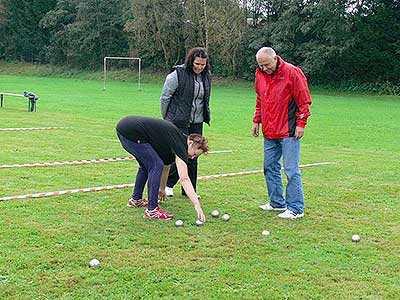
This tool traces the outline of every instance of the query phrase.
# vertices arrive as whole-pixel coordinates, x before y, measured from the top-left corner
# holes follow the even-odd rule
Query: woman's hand
[[[196,210],[198,215],[198,220],[199,220],[204,223],[206,220],[206,218],[201,207],[199,206],[200,207],[195,207]]]
[[[195,209],[198,215],[198,220],[202,221],[200,222],[205,222],[206,220],[205,216],[202,209],[197,195],[190,180],[188,175],[187,164],[181,159],[177,156],[176,157],[176,164],[180,180],[180,183],[189,198],[194,206]]]

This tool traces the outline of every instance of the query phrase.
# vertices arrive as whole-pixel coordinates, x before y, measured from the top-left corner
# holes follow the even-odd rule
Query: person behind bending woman
[[[210,109],[209,105],[211,85],[209,58],[205,48],[192,48],[187,53],[184,64],[176,66],[172,72],[167,75],[160,100],[162,118],[171,122],[177,126],[182,132],[188,135],[194,133],[203,134],[203,123],[210,125]],[[172,165],[167,183],[166,192],[167,196],[173,196],[173,187],[177,182],[179,177],[175,165]],[[198,165],[197,158],[188,160],[188,167],[189,177],[196,192],[197,178],[197,171]],[[184,189],[181,194],[185,195]]]

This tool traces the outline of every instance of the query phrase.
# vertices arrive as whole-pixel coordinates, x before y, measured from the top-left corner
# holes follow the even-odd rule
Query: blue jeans
[[[270,139],[264,138],[264,174],[267,186],[271,206],[276,207],[283,207],[287,206],[288,209],[296,213],[304,213],[304,197],[301,174],[299,167],[300,153],[300,140],[293,137],[277,139]],[[286,200],[283,194],[284,188],[281,173],[281,165],[280,160],[283,157],[284,172],[287,177],[286,196]]]
[[[137,173],[133,192],[132,199],[137,200],[142,199],[145,185],[147,181],[148,193],[148,209],[151,210],[158,206],[158,195],[164,163],[152,146],[148,143],[140,143],[140,141],[132,141],[126,138],[117,132],[118,137],[124,149],[135,157],[139,165],[139,168]]]

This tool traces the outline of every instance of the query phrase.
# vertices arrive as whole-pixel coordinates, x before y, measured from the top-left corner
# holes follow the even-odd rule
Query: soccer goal
[[[107,61],[110,60],[120,60],[137,61],[138,63],[138,91],[141,91],[141,58],[127,57],[104,57],[103,64],[104,73],[103,74],[103,90],[107,89],[106,88],[107,70]]]

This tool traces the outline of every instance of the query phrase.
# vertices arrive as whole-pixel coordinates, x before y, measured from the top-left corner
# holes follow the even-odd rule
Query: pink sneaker
[[[127,206],[130,207],[147,207],[148,205],[148,201],[147,199],[133,200],[132,198],[128,201]]]
[[[152,210],[146,209],[143,217],[147,219],[160,219],[169,220],[173,218],[173,215],[168,213],[164,211],[158,206],[156,208]]]

